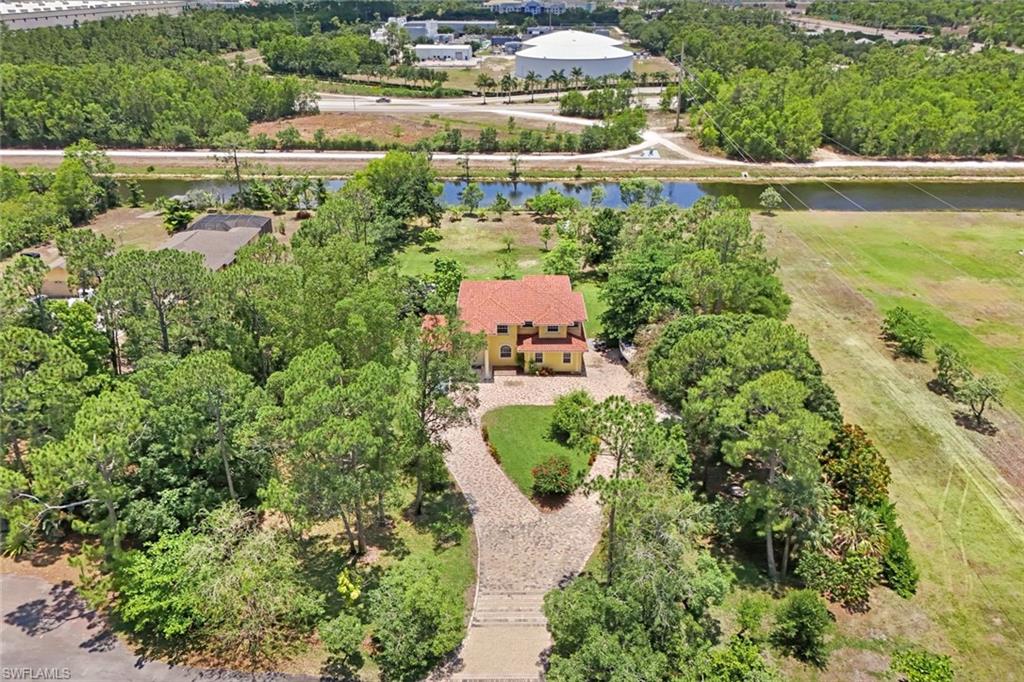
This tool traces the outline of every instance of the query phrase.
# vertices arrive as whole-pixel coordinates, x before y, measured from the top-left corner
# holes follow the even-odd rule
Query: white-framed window
[[[512,348],[508,345],[502,345],[499,350],[499,356],[503,359],[507,359],[512,357]]]
[[[562,360],[563,364],[571,364],[572,360],[572,353],[570,352],[563,352],[562,356]]]
[[[534,362],[538,363],[542,363],[543,361],[543,353],[541,352],[535,352],[534,355]]]
[[[496,328],[497,334],[507,334],[509,330],[509,326],[506,324],[498,324]]]
[[[546,328],[547,332],[553,333],[557,333],[559,330],[559,325],[547,325]]]

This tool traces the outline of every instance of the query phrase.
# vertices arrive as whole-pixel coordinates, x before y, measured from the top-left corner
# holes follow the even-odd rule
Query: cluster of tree
[[[32,169],[20,172],[12,168],[0,166],[0,257],[7,257],[21,249],[38,244],[55,237],[72,225],[80,224],[109,208],[119,205],[121,200],[118,182],[112,177],[113,165],[90,143],[84,141],[67,147],[65,158],[55,172]],[[133,205],[141,205],[142,195],[137,183],[129,182],[128,187]]]
[[[630,108],[633,100],[631,86],[614,88],[601,88],[592,90],[585,95],[577,91],[571,91],[562,96],[559,102],[559,111],[562,116],[578,116],[596,119],[603,119]]]
[[[631,70],[618,75],[605,75],[598,77],[586,76],[581,67],[574,67],[567,72],[563,69],[555,70],[544,76],[530,70],[521,80],[508,72],[497,80],[486,73],[480,73],[474,83],[485,96],[497,93],[509,98],[513,95],[530,94],[532,103],[535,93],[542,91],[554,92],[558,96],[565,90],[570,101],[568,105],[561,104],[563,116],[571,110],[585,111],[588,106],[594,111],[603,113],[587,116],[593,118],[600,118],[614,111],[621,111],[630,105],[632,88],[638,85],[642,87],[652,83],[666,83],[669,75],[663,72],[634,74]],[[591,99],[581,97],[577,90],[600,90],[605,91]]]
[[[228,132],[245,132],[252,121],[263,121],[315,110],[315,99],[311,87],[294,77],[268,79],[257,69],[237,64],[181,58],[167,61],[99,62],[65,66],[42,63],[0,64],[0,78],[4,83],[2,140],[8,145],[63,146],[85,137],[101,145],[134,146],[195,146]]]
[[[934,389],[966,407],[975,428],[987,425],[983,414],[990,406],[1001,403],[1005,386],[1002,377],[978,375],[972,370],[967,360],[957,347],[944,342],[935,348],[936,361]],[[913,312],[902,306],[897,306],[886,311],[881,327],[881,337],[889,342],[898,355],[918,360],[924,360],[926,349],[933,336],[930,324],[923,316]]]
[[[74,28],[52,27],[13,31],[3,29],[3,62],[15,64],[46,63],[70,66],[94,63],[130,62],[169,59],[184,56],[248,49],[276,36],[292,34],[295,29],[291,20],[256,19],[233,12],[197,10],[178,16],[137,16],[112,21],[88,22]]]
[[[363,34],[347,31],[327,34],[316,34],[306,37],[295,35],[281,35],[260,44],[260,51],[269,68],[274,72],[316,76],[336,77],[359,72],[368,68],[385,66],[388,62],[388,55],[384,46]]]
[[[905,596],[913,591],[917,576],[887,496],[889,474],[883,458],[859,428],[844,425],[837,403],[803,337],[783,321],[789,304],[758,236],[751,230],[749,215],[732,199],[703,199],[688,211],[661,204],[649,207],[636,200],[622,215],[622,223],[610,244],[611,257],[598,248],[608,280],[602,291],[608,307],[602,318],[608,336],[638,342],[651,389],[679,411],[700,491],[727,511],[734,525],[719,530],[727,540],[745,545],[761,536],[766,547],[768,572],[776,580],[794,568],[808,586],[850,607],[865,607],[869,588],[882,580]]]
[[[380,573],[353,565],[337,578],[345,600],[338,600],[309,577],[326,562],[344,566],[346,556],[325,557],[310,546],[308,533],[317,524],[339,520],[352,555],[366,550],[370,528],[385,524],[396,500],[415,488],[411,517],[419,520],[448,490],[442,431],[464,420],[475,397],[476,376],[469,365],[480,339],[461,331],[451,312],[457,286],[414,282],[397,274],[393,251],[440,218],[439,189],[426,157],[394,153],[359,172],[302,227],[289,247],[268,236],[243,250],[230,269],[210,273],[197,255],[168,250],[115,250],[113,242],[88,230],[68,230],[57,239],[73,286],[93,293],[71,305],[37,296],[45,267],[33,258],[18,258],[0,279],[0,449],[7,455],[0,469],[0,496],[9,525],[5,551],[25,551],[40,537],[57,537],[70,527],[99,542],[103,560],[98,565],[120,622],[140,636],[258,667],[305,644],[315,628],[336,659],[351,663],[361,657],[364,637],[372,637],[375,658],[390,679],[418,679],[462,638],[464,603],[433,564],[410,560]],[[446,321],[422,329],[423,312],[444,314]],[[465,528],[453,520],[444,536],[459,538]]]
[[[762,654],[766,642],[780,651],[823,667],[827,660],[831,617],[821,598],[812,591],[794,591],[778,604],[770,628],[764,621],[772,607],[766,595],[745,597],[736,609],[737,633],[723,639],[721,624],[711,609],[721,604],[733,584],[733,572],[708,551],[708,542],[714,532],[706,505],[695,497],[688,484],[691,461],[682,427],[670,420],[659,422],[651,405],[635,404],[618,395],[596,404],[585,395],[570,394],[560,399],[558,426],[572,445],[597,448],[615,461],[610,476],[597,478],[592,484],[607,512],[603,574],[587,573],[545,597],[545,611],[554,640],[548,677],[555,680],[630,679],[664,680],[675,679],[781,680],[781,676]]]
[[[666,320],[681,313],[712,314],[749,312],[782,319],[788,313],[789,301],[774,273],[776,265],[764,252],[763,238],[752,230],[749,214],[733,197],[720,199],[703,198],[688,211],[663,203],[650,208],[638,202],[625,211],[622,244],[607,267],[608,280],[602,290],[609,307],[601,318],[609,338],[631,341],[644,325]]]
[[[831,19],[859,24],[872,28],[894,28],[915,31],[930,31],[937,33],[943,27],[956,28],[966,25],[970,27],[969,38],[980,41],[1003,42],[1018,46],[1024,42],[1024,7],[1012,0],[906,0],[899,2],[875,2],[871,0],[816,0],[807,7],[807,14]]]

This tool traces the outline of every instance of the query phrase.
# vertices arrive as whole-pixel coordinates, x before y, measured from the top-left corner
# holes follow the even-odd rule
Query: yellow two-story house
[[[523,371],[545,370],[558,373],[581,373],[584,369],[584,354],[588,348],[583,325],[587,316],[582,294],[573,291],[568,277],[561,275],[527,276],[520,280],[464,280],[461,284],[458,297],[459,313],[469,332],[486,334],[487,345],[477,360],[485,378],[491,378],[495,369],[522,367]]]

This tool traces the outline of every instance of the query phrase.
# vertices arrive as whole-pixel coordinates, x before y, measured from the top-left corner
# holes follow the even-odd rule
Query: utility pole
[[[684,62],[685,54],[685,41],[682,41],[680,49],[680,60],[678,81],[677,88],[676,117],[674,130],[679,132],[683,97]]]

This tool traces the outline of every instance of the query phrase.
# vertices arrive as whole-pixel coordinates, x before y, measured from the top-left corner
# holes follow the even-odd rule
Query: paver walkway
[[[602,512],[595,497],[576,493],[557,511],[541,512],[514,485],[487,452],[479,427],[480,416],[497,407],[519,404],[551,405],[558,396],[581,387],[598,400],[617,394],[636,400],[646,399],[642,385],[621,365],[591,351],[585,357],[587,376],[557,377],[496,376],[493,382],[480,384],[479,401],[472,425],[451,430],[446,436],[451,447],[445,461],[469,503],[479,547],[479,565],[477,595],[468,634],[455,665],[442,675],[447,679],[538,679],[542,670],[542,656],[551,643],[542,611],[543,595],[580,571],[601,536]],[[601,455],[594,464],[591,475],[611,472],[611,459]]]

